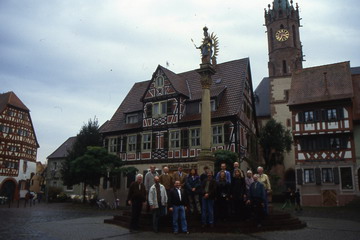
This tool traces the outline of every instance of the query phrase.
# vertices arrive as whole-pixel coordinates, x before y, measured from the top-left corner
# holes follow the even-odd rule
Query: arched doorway
[[[15,194],[16,186],[15,182],[11,180],[7,180],[5,181],[4,181],[0,190],[0,196],[4,196],[8,198],[11,201],[15,200],[14,199]]]

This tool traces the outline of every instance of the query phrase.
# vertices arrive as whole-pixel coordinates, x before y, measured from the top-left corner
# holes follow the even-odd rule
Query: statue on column
[[[219,48],[218,47],[218,40],[217,36],[213,33],[212,32],[209,36],[208,29],[206,26],[203,29],[204,33],[204,37],[201,45],[198,47],[195,45],[196,48],[201,50],[202,60],[202,64],[211,64],[211,62],[214,66],[216,63],[216,56],[217,58]]]

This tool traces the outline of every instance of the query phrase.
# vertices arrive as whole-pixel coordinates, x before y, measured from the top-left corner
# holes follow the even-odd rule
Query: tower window
[[[283,73],[286,74],[287,72],[287,65],[286,60],[283,60]]]

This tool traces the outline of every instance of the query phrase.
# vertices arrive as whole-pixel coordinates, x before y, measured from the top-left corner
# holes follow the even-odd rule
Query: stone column
[[[215,74],[216,71],[210,63],[203,63],[197,71],[201,75],[202,95],[201,118],[201,151],[198,157],[198,171],[202,173],[204,166],[208,166],[211,171],[214,171],[214,163],[215,159],[213,154],[211,150],[211,140],[212,136],[211,121],[211,117],[210,94],[210,88],[212,84],[212,80],[211,76]]]

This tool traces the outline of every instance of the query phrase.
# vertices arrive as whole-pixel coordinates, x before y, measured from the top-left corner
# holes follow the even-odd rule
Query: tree
[[[265,162],[265,170],[270,170],[274,166],[278,164],[283,164],[283,154],[285,151],[288,152],[291,150],[292,143],[293,143],[290,131],[285,129],[285,128],[280,122],[276,122],[273,118],[266,123],[266,124],[260,131],[259,143],[262,149]]]
[[[73,171],[71,171],[71,163],[79,157],[84,155],[86,151],[88,146],[101,146],[101,136],[99,132],[99,127],[98,122],[96,118],[93,120],[89,119],[88,123],[83,125],[80,130],[76,137],[76,139],[72,147],[69,151],[65,161],[62,166],[61,172],[62,178],[64,185],[71,186],[78,183],[77,176],[73,176]]]
[[[220,169],[221,164],[224,163],[226,164],[228,170],[232,170],[233,168],[233,163],[237,161],[238,161],[238,157],[237,153],[231,151],[225,150],[216,150],[214,154],[216,159],[215,162],[215,170],[217,173]]]

